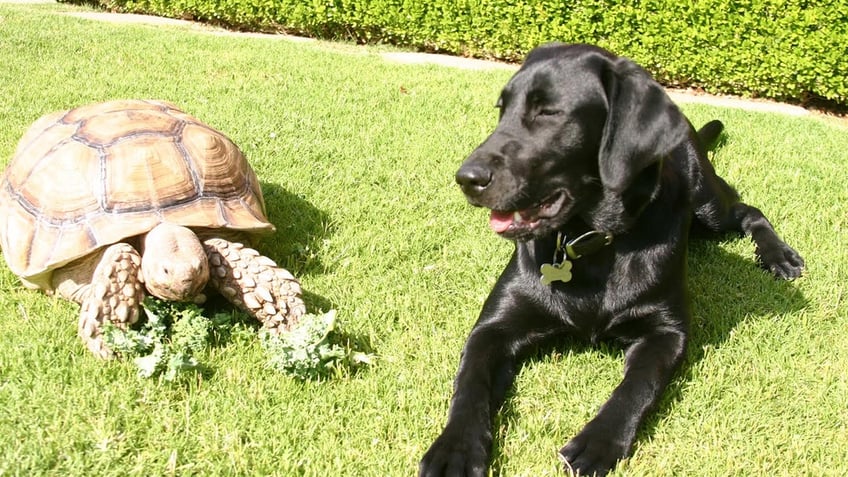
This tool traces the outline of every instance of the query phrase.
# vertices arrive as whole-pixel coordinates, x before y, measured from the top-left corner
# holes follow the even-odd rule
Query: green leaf
[[[301,317],[298,323],[287,332],[275,335],[263,330],[261,334],[261,341],[268,357],[268,364],[272,368],[300,379],[320,379],[353,370],[359,366],[372,364],[373,357],[361,351],[354,350],[349,343],[342,344],[340,336],[336,333],[336,310],[331,310],[323,315],[308,314]]]
[[[156,343],[153,352],[151,354],[144,356],[135,358],[133,361],[138,368],[138,373],[140,377],[146,378],[150,378],[156,375],[161,366],[163,358],[165,355],[165,350],[161,343]]]

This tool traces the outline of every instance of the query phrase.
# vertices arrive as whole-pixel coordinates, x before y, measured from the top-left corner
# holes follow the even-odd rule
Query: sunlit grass
[[[244,150],[263,182],[269,214],[279,230],[259,247],[301,279],[311,310],[338,309],[338,319],[348,332],[371,343],[379,356],[375,367],[345,379],[301,382],[268,368],[259,340],[243,334],[201,357],[212,372],[178,384],[138,379],[132,362],[98,362],[75,337],[77,306],[24,289],[4,265],[0,270],[0,475],[201,475],[412,476],[418,460],[442,427],[461,345],[512,246],[487,231],[484,211],[469,208],[452,182],[456,167],[495,124],[495,95],[510,74],[391,64],[363,49],[215,35],[171,27],[102,24],[56,13],[71,6],[0,6],[0,159],[5,165],[25,127],[44,113],[91,102],[124,97],[168,99],[226,133]],[[718,171],[773,220],[777,229],[808,261],[806,276],[791,284],[774,281],[753,264],[753,245],[747,241],[693,244],[689,262],[695,321],[689,359],[637,443],[634,456],[617,470],[617,475],[845,475],[848,470],[848,317],[847,304],[848,130],[823,120],[687,105],[683,108],[696,125],[717,117],[727,124],[728,139],[714,157]],[[594,414],[621,377],[621,354],[616,350],[560,349],[540,354],[525,365],[497,424],[496,473],[505,476],[558,475],[555,452]]]

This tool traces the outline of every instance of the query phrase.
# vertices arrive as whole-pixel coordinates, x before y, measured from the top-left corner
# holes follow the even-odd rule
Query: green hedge
[[[630,2],[607,0],[180,0],[94,0],[106,9],[207,21],[238,29],[286,32],[331,39],[347,39],[362,43],[387,43],[424,50],[518,62],[534,45],[551,40],[594,43],[636,60],[666,85],[700,87],[709,91],[803,102],[822,100],[848,106],[848,0],[647,0]]]

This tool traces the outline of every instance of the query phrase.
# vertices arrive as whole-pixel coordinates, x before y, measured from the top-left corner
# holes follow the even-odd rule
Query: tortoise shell
[[[36,121],[23,136],[0,184],[0,244],[10,269],[28,285],[49,289],[52,271],[97,249],[148,232],[162,221],[190,227],[223,228],[256,233],[273,231],[274,227],[266,218],[264,202],[257,177],[236,145],[223,134],[165,101],[122,100],[89,105],[46,115]]]

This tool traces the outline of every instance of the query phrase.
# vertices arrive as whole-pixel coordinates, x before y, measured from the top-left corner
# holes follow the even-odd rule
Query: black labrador
[[[690,231],[715,235],[731,232],[748,235],[754,240],[760,264],[779,278],[791,279],[799,277],[805,264],[797,252],[782,241],[761,211],[740,201],[737,192],[716,174],[704,151],[721,135],[722,123],[712,120],[698,132],[647,72],[631,61],[589,45],[545,44],[533,50],[502,91],[497,104],[501,117],[494,132],[466,159],[455,176],[470,204],[491,209],[490,226],[496,233],[515,242],[515,251],[488,298],[463,350],[446,427],[420,461],[419,476],[484,476],[491,455],[493,414],[498,411],[517,372],[522,352],[544,340],[568,335],[594,343],[608,340],[626,347],[624,378],[597,414],[559,453],[567,470],[580,475],[606,475],[630,450],[640,425],[655,406],[685,355],[690,309],[687,286],[687,244]]]

